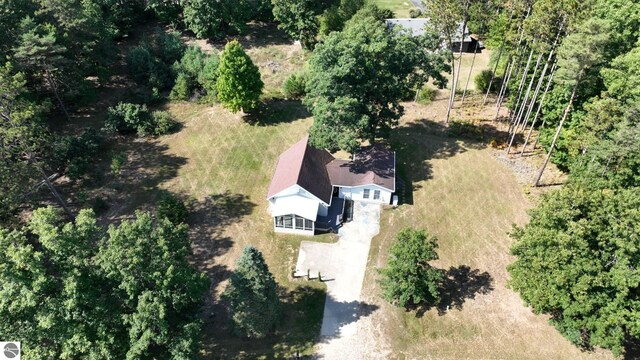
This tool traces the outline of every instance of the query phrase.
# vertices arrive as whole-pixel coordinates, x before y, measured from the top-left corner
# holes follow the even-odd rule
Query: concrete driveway
[[[327,297],[325,304],[321,331],[322,343],[319,350],[320,355],[326,358],[334,358],[332,348],[337,350],[343,346],[332,346],[331,344],[343,343],[356,334],[357,322],[359,317],[368,315],[374,309],[360,302],[360,296],[367,262],[371,239],[379,232],[380,205],[355,202],[353,220],[339,229],[339,241],[333,244],[319,243],[310,241],[302,241],[296,268],[298,275],[306,275],[308,270],[313,278],[320,272],[327,285]]]

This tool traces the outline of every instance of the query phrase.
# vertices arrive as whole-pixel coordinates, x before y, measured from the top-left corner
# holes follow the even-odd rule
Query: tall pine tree
[[[237,262],[235,270],[231,276],[230,283],[223,296],[230,306],[234,328],[238,335],[253,338],[263,338],[273,330],[278,320],[280,312],[280,305],[277,293],[277,285],[260,251],[253,247],[246,247]]]

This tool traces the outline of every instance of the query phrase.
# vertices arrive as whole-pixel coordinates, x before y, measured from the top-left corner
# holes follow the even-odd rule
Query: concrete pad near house
[[[308,270],[312,278],[317,277],[319,272],[327,285],[327,293],[321,330],[323,341],[322,347],[330,346],[334,339],[346,340],[351,336],[355,336],[357,319],[371,309],[363,309],[364,304],[360,304],[360,296],[364,278],[371,240],[379,231],[380,205],[355,202],[353,220],[343,225],[339,230],[339,240],[333,244],[320,243],[309,241],[302,241],[296,268],[296,275],[306,277]],[[321,349],[321,353],[331,353],[330,349]]]

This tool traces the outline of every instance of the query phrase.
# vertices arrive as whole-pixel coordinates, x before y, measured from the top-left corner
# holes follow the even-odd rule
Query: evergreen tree
[[[226,44],[224,51],[221,54],[218,69],[218,76],[216,86],[218,98],[222,104],[232,112],[237,112],[241,110],[248,112],[255,108],[258,104],[259,100],[264,84],[260,78],[259,69],[251,60],[237,41],[232,41]]]
[[[280,311],[280,305],[277,293],[277,285],[261,253],[255,247],[246,247],[237,262],[235,270],[231,276],[229,285],[222,296],[229,304],[235,331],[238,335],[253,338],[262,338],[268,335],[274,328],[278,320]]]
[[[405,228],[396,235],[396,241],[391,248],[387,267],[379,270],[382,277],[380,281],[383,297],[392,303],[402,307],[423,304],[437,304],[440,300],[439,288],[442,282],[444,274],[440,269],[433,268],[428,262],[439,259],[436,252],[437,246],[437,240],[434,236],[430,236],[423,230],[418,230],[410,228]]]

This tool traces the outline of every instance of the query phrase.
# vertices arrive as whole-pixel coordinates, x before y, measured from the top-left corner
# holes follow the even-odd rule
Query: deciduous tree
[[[640,311],[640,275],[637,270],[640,259],[638,244],[640,231],[640,192],[638,188],[603,191],[586,191],[582,188],[568,187],[544,196],[536,209],[531,211],[529,224],[522,228],[516,228],[512,235],[516,241],[511,251],[518,259],[507,268],[511,276],[510,285],[536,313],[545,313],[551,315],[551,321],[562,334],[577,345],[586,348],[599,346],[610,349],[616,354],[621,354],[626,340],[640,337],[640,323],[637,318]]]
[[[442,74],[449,70],[443,55],[439,50],[440,37],[430,32],[422,38],[413,38],[395,30],[389,31],[384,22],[373,17],[356,15],[348,23],[343,31],[331,33],[315,50],[310,61],[310,77],[306,85],[307,94],[303,102],[311,109],[314,116],[314,123],[310,131],[312,141],[316,146],[334,150],[341,149],[352,152],[362,140],[374,141],[388,136],[391,128],[396,125],[404,110],[399,100],[411,96],[414,90],[431,79],[442,88],[446,82]]]
[[[381,275],[380,284],[382,288],[382,296],[387,300],[399,306],[404,307],[412,305],[427,304],[433,305],[440,301],[440,287],[444,276],[442,270],[432,267],[428,262],[439,259],[436,250],[438,246],[436,238],[427,234],[424,230],[418,230],[410,228],[405,228],[396,235],[396,241],[391,248],[387,267],[379,270]]]

